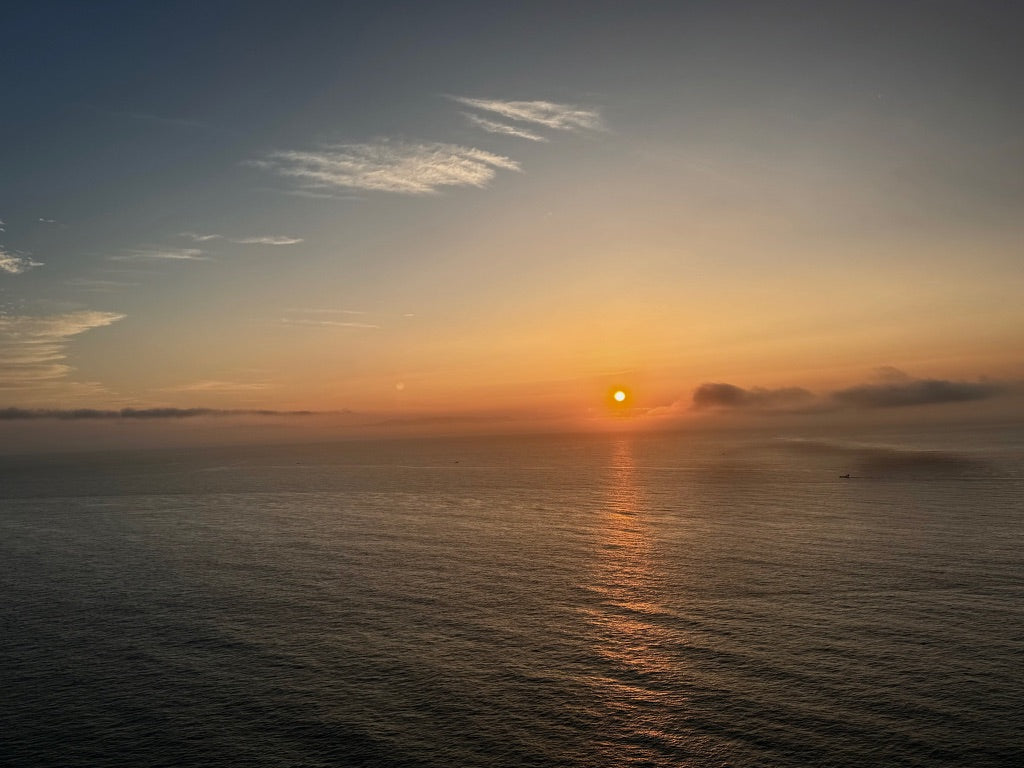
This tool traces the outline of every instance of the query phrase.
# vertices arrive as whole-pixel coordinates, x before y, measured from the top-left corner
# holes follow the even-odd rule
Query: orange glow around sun
[[[606,398],[607,407],[616,415],[620,416],[628,414],[630,410],[631,393],[626,387],[616,386],[607,391]]]

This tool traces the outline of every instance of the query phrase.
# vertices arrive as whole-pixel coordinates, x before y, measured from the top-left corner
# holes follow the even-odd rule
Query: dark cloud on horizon
[[[776,409],[806,406],[812,403],[816,397],[809,391],[799,387],[790,387],[775,389],[758,388],[746,389],[727,383],[706,383],[699,386],[693,393],[693,409],[723,408]]]
[[[316,415],[315,411],[293,411],[193,408],[155,408],[141,409],[127,408],[116,410],[88,409],[28,409],[9,407],[0,409],[0,421],[36,420],[40,419],[73,420],[111,420],[120,419],[133,420],[182,419],[198,417],[258,416],[301,416]]]
[[[962,382],[936,379],[902,381],[891,381],[884,383],[859,385],[831,393],[832,399],[840,403],[865,408],[885,408],[974,401],[988,399],[1002,392],[1004,387],[990,382]]]
[[[982,381],[974,382],[933,379],[915,379],[894,368],[880,369],[880,382],[860,384],[819,396],[799,386],[774,389],[756,388],[747,389],[724,382],[704,383],[694,390],[691,407],[696,410],[710,409],[780,411],[803,413],[830,411],[845,407],[872,409],[969,402],[989,399],[1006,391],[1006,384]]]

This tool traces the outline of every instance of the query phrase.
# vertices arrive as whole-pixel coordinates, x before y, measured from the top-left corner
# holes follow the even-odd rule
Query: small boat
[[[839,475],[840,479],[848,479],[852,476],[848,473],[846,474]]]

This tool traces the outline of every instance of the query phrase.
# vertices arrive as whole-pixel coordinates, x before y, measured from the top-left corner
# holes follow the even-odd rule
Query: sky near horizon
[[[494,419],[576,426],[604,418],[680,421],[725,412],[857,413],[977,406],[1018,415],[1024,368],[1024,58],[1024,11],[1011,2],[211,3],[14,3],[5,11],[0,92],[0,418],[44,427],[54,419],[158,418],[240,411],[315,411],[364,415],[363,425],[490,423]],[[619,387],[630,395],[621,407],[609,397]]]

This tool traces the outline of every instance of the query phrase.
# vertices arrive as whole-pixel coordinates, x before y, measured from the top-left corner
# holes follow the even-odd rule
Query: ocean
[[[784,435],[620,434],[390,441],[0,457],[0,764],[7,766],[698,766],[1015,766],[1024,764],[1024,445],[1019,429],[930,434],[905,432],[846,439]]]

